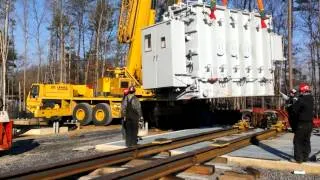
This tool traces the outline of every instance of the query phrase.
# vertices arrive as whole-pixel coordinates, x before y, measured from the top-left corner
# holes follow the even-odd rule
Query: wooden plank
[[[54,129],[52,128],[40,128],[36,129],[31,129],[21,135],[25,136],[40,135],[49,135],[54,134]],[[68,127],[60,127],[59,129],[59,133],[67,133],[68,131]]]
[[[15,126],[27,126],[36,125],[40,125],[45,126],[43,125],[48,125],[48,122],[37,119],[14,119],[13,122]]]
[[[160,153],[159,152],[158,156],[165,157],[171,157],[172,155],[173,154],[169,151],[164,151]]]
[[[320,164],[318,163],[300,163],[302,164],[292,162],[284,161],[276,161],[270,160],[256,159],[250,158],[234,157],[226,155],[222,157],[226,157],[228,159],[228,163],[246,167],[250,166],[251,167],[259,168],[272,169],[284,171],[304,170],[307,174],[311,174],[320,175]]]
[[[223,164],[227,164],[228,160],[227,162],[227,158],[223,157],[219,157],[221,156],[217,157],[210,161],[212,163],[218,163]]]
[[[132,160],[125,164],[120,167],[122,167],[129,168],[138,166],[143,165],[152,161],[152,160],[135,159]]]
[[[104,167],[106,168],[101,168],[97,169],[89,174],[89,176],[99,176],[112,173],[120,171],[127,169],[123,167]]]
[[[230,143],[228,141],[220,140],[212,140],[212,144],[209,146],[220,147],[224,147],[229,145]]]
[[[169,150],[171,155],[172,156],[173,156],[185,153],[185,151],[175,150]]]
[[[102,151],[104,152],[117,150],[127,148],[124,146],[115,145],[107,144],[99,144],[95,146],[95,149],[98,151]]]
[[[86,145],[88,146],[83,146],[71,149],[74,151],[87,151],[91,150],[95,148],[96,147],[92,146]]]
[[[201,175],[211,175],[215,172],[215,168],[214,166],[200,165],[195,165],[197,166],[193,166],[184,171],[184,173],[200,174]]]
[[[253,180],[247,177],[241,177],[233,175],[222,175],[220,176],[216,179],[221,180]]]
[[[171,139],[163,138],[159,138],[157,139],[156,139],[151,143],[156,144],[165,144],[170,143],[173,141]]]
[[[125,169],[127,168],[111,167],[104,167],[106,168],[101,168],[97,169],[89,174],[85,176],[80,177],[79,180],[90,180],[95,179],[103,175],[112,173],[120,171]]]

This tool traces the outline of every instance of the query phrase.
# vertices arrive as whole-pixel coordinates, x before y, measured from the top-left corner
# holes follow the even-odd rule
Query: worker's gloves
[[[285,100],[289,100],[289,96],[288,96],[280,91],[281,92],[279,92],[283,99]]]

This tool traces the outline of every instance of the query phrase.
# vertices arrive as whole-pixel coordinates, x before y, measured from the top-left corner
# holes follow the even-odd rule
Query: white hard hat
[[[295,94],[297,91],[296,89],[291,89],[290,92],[291,93]]]

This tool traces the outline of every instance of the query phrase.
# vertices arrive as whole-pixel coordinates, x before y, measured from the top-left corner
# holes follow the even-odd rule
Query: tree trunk
[[[97,81],[99,77],[98,76],[99,57],[99,50],[100,46],[99,48],[100,38],[99,40],[100,34],[100,30],[98,30],[96,38],[96,50],[95,54],[96,52],[95,57],[95,73],[94,80],[95,88],[97,88]]]
[[[0,37],[1,49],[2,67],[2,98],[3,106],[2,110],[5,111],[6,109],[6,67],[8,48],[8,35],[9,17],[9,10],[11,1],[10,0],[6,0],[5,11],[5,20],[4,29],[1,31],[4,33],[0,34],[1,38]]]
[[[80,65],[81,61],[80,54],[81,47],[82,29],[83,16],[82,15],[79,21],[78,19],[78,40],[77,55],[76,60],[78,61],[75,63],[76,65],[75,81],[78,85],[80,82]]]
[[[68,61],[68,78],[69,83],[75,83],[75,81],[76,81],[74,76],[72,78],[71,75],[76,75],[75,71],[77,70],[77,63],[72,63],[72,56],[74,52],[75,47],[74,38],[74,31],[72,27],[71,30],[70,35],[71,41],[71,45],[70,43],[71,47],[69,52]],[[74,66],[76,66],[72,71],[71,69],[71,65]]]
[[[320,52],[319,54],[320,48],[318,46],[320,45],[315,44],[316,51],[316,55],[318,56],[316,56],[318,63],[318,71],[319,75],[318,77],[320,78],[320,61],[319,63],[320,59]],[[317,110],[316,115],[318,118],[320,107],[319,103],[316,104],[317,106]],[[320,102],[320,95],[319,96],[315,98],[318,102]],[[318,86],[320,90],[320,80],[319,81],[319,86]],[[318,93],[320,94],[320,92]]]
[[[106,36],[104,43],[104,47],[103,50],[104,50],[103,54],[104,54],[103,60],[102,64],[103,62],[101,69],[101,78],[105,77],[104,76],[105,69],[106,67],[105,68],[106,64],[106,59],[107,45],[108,41]]]
[[[22,110],[21,103],[21,84],[19,80],[19,86],[18,84],[19,91],[18,89],[19,99],[19,114],[20,114]]]
[[[83,25],[82,28],[82,42],[83,54],[83,58],[86,59],[86,55],[85,40],[85,30]],[[85,66],[83,70],[85,71],[85,69],[86,71]],[[85,74],[86,76],[86,72],[82,72]],[[85,79],[85,84],[87,82]]]
[[[35,17],[34,16],[36,23],[36,38],[37,48],[38,60],[38,64],[37,81],[38,83],[43,81],[42,74],[42,66],[41,68],[42,62],[42,50],[40,42],[41,25],[42,25],[45,15],[45,10],[42,10],[42,12],[40,16],[39,17],[38,9],[36,4],[36,0],[33,0],[32,2],[34,15]]]
[[[24,58],[23,67],[24,65],[23,72],[23,101],[24,103],[23,110],[26,111],[26,71],[28,59],[28,38],[29,40],[28,33],[28,4],[27,0],[24,0],[23,3],[23,16],[24,14],[23,20],[25,21],[23,21],[24,45]]]
[[[60,83],[64,83],[66,78],[65,79],[65,75],[64,71],[65,73],[64,58],[64,38],[63,25],[64,27],[63,22],[63,9],[62,0],[60,0],[60,24],[59,22],[60,28],[59,27],[60,35]]]
[[[95,54],[96,52],[95,57],[95,78],[94,80],[95,88],[97,88],[97,84],[99,83],[97,83],[99,76],[98,70],[99,62],[99,58],[100,42],[101,25],[102,21],[103,11],[101,11],[99,18],[98,28],[96,32],[96,49]]]

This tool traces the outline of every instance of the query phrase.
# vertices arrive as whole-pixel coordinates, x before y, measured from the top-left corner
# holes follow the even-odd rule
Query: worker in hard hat
[[[125,124],[124,122],[125,136],[126,147],[131,147],[137,144],[138,136],[138,127],[139,121],[143,121],[141,105],[138,98],[135,95],[135,87],[130,85],[129,90],[129,94],[125,97],[124,102],[122,105],[122,107],[124,114]]]
[[[121,106],[121,114],[122,120],[121,122],[122,126],[121,128],[122,138],[125,139],[125,120],[126,108],[123,108],[127,105],[125,105],[127,101],[126,98],[129,93],[129,89],[125,89],[123,92],[123,96]]]
[[[293,133],[294,131],[295,133],[297,118],[296,120],[297,116],[294,111],[293,112],[292,105],[295,104],[298,100],[298,94],[296,89],[291,89],[289,93],[289,97],[287,101],[286,102],[286,109],[288,113],[289,122]]]
[[[296,102],[297,102],[298,98],[298,93],[296,89],[292,89],[289,91],[289,95],[283,94],[285,93],[280,92],[280,94],[285,101],[285,108],[288,114],[288,118],[290,126],[291,126],[292,132],[296,131],[295,130],[296,124],[294,123],[298,121],[297,120],[293,120],[297,117],[292,109],[292,105]]]
[[[294,147],[294,158],[296,162],[300,163],[308,161],[311,150],[310,139],[312,131],[313,110],[314,106],[314,101],[311,92],[310,86],[302,82],[299,86],[299,91],[300,95],[297,102],[292,105],[292,109],[296,115],[297,116],[296,121],[296,128],[294,132],[294,141],[293,139]]]

